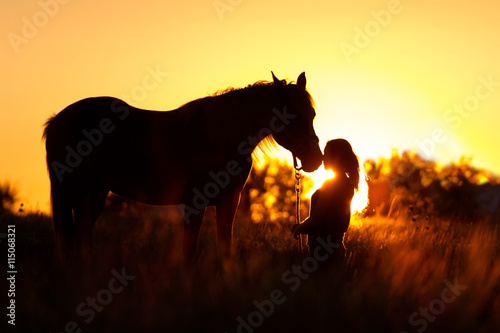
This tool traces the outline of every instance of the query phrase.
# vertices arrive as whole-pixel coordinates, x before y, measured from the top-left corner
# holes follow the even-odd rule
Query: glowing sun
[[[355,193],[351,203],[351,213],[356,213],[360,212],[367,206],[368,202],[368,186],[365,180],[365,174],[362,170],[360,173],[359,191]],[[322,184],[327,180],[335,177],[335,173],[330,170],[325,170],[323,165],[314,172],[307,175],[313,182],[313,186],[311,190],[306,194],[310,198],[314,192],[321,187]]]

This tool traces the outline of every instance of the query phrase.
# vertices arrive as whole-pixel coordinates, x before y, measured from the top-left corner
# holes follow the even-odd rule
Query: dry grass
[[[500,327],[500,229],[491,225],[458,223],[446,220],[418,221],[374,217],[363,219],[356,217],[346,235],[347,260],[345,272],[314,271],[295,289],[282,276],[295,265],[301,265],[304,259],[298,254],[296,242],[291,238],[288,225],[274,224],[253,224],[240,217],[235,224],[234,260],[218,262],[215,253],[215,225],[212,212],[208,212],[200,235],[199,259],[195,267],[185,268],[179,256],[182,224],[175,214],[143,211],[131,216],[103,215],[99,221],[94,234],[95,250],[92,262],[82,265],[61,266],[52,258],[53,242],[50,218],[38,215],[0,217],[1,233],[8,224],[17,224],[17,329],[23,332],[64,332],[67,321],[74,321],[83,332],[238,332],[238,316],[247,321],[254,314],[254,320],[259,319],[253,301],[264,302],[276,288],[281,291],[283,303],[275,306],[269,318],[263,315],[260,327],[239,328],[239,332],[402,332],[497,332]],[[78,305],[107,288],[114,269],[119,272],[123,269],[135,278],[119,293],[88,323],[76,311]],[[437,309],[439,313],[422,321],[421,308],[438,307],[446,281],[466,287],[454,300]],[[450,298],[454,295],[449,291],[444,295]],[[415,313],[413,324],[408,319]],[[6,253],[3,241],[1,253]]]

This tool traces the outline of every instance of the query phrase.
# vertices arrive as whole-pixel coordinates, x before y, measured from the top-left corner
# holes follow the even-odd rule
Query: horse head
[[[318,144],[319,140],[316,134],[313,126],[313,122],[315,115],[315,111],[312,98],[306,90],[306,78],[304,72],[299,75],[296,84],[289,84],[276,78],[272,72],[274,84],[276,88],[276,97],[277,103],[280,107],[274,110],[278,117],[282,118],[285,125],[281,131],[277,131],[272,135],[277,143],[288,150],[301,161],[302,169],[307,172],[311,172],[317,169],[321,165],[323,156]]]

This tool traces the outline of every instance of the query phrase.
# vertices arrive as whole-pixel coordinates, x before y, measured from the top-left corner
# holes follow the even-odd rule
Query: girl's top
[[[315,192],[311,199],[311,212],[309,218],[297,227],[297,232],[309,234],[309,238],[319,236],[325,237],[330,234],[333,240],[342,240],[343,234],[347,231],[350,221],[350,207],[352,198],[354,194],[354,187],[346,175],[342,174],[335,177],[324,182],[320,189]]]

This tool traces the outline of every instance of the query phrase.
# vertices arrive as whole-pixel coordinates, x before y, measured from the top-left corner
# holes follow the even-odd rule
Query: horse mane
[[[258,159],[259,151],[263,153],[264,155],[269,156],[272,152],[278,148],[278,144],[274,139],[272,135],[269,135],[261,140],[252,154],[252,157],[255,162],[259,163]],[[217,91],[208,97],[215,97],[220,96],[253,88],[265,87],[274,86],[274,81],[260,80],[252,84],[246,85],[248,86],[238,88],[230,87]],[[280,80],[286,87],[295,83],[295,81],[284,79]],[[315,106],[311,95],[306,91],[307,96],[313,107]]]
[[[259,163],[258,156],[259,155],[258,151],[262,152],[264,155],[269,156],[273,150],[277,149],[278,145],[274,139],[272,135],[268,135],[260,141],[256,148],[252,154],[252,158],[255,162]],[[241,91],[251,88],[265,87],[274,86],[274,81],[260,80],[252,84],[246,85],[248,86],[238,88],[230,87],[217,91],[213,94],[209,96],[214,97],[224,95],[230,93]],[[290,85],[294,83],[294,81],[289,82],[285,79],[280,80],[285,86]]]
[[[230,87],[220,90],[217,91],[211,95],[207,96],[210,97],[215,97],[224,95],[229,93],[241,91],[245,90],[249,88],[262,87],[273,86],[275,82],[263,80],[260,80],[252,84],[246,85],[248,86],[238,88]],[[295,81],[289,80],[291,81],[287,81],[287,79],[282,79],[284,80],[280,80],[285,86],[289,86],[290,85],[295,84]],[[314,108],[316,107],[314,101],[312,97],[306,89],[306,91],[307,97]]]
[[[223,95],[231,92],[244,90],[245,89],[256,87],[273,86],[275,82],[264,80],[260,80],[252,84],[250,84],[244,87],[236,88],[232,87],[228,87],[228,88],[216,91],[214,94],[210,95],[210,96],[214,97]],[[285,80],[279,80],[285,85],[289,85],[295,83],[292,81],[288,82],[284,79]]]

